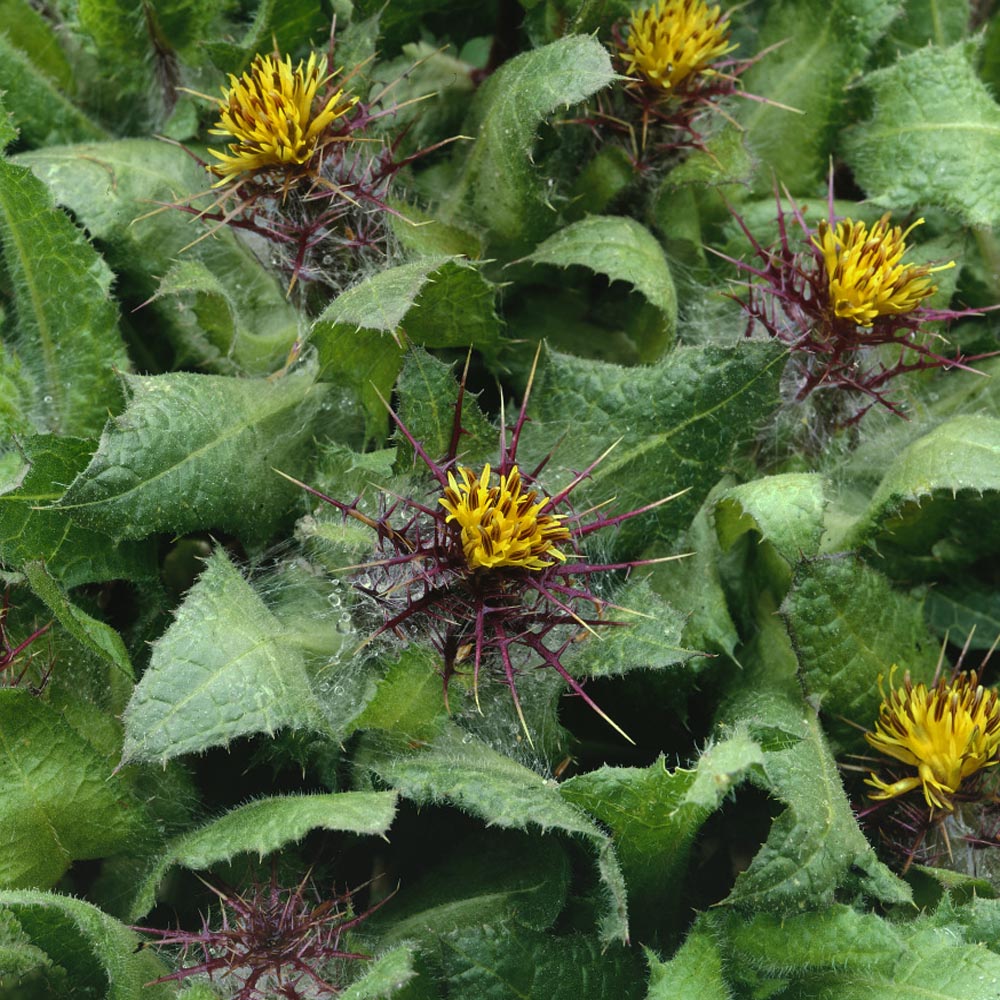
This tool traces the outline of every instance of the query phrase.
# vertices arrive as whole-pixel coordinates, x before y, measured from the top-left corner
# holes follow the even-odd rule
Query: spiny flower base
[[[567,500],[603,458],[603,454],[557,493],[548,496],[538,484],[550,455],[529,472],[518,466],[517,456],[535,369],[534,365],[514,427],[500,426],[499,462],[478,472],[457,466],[466,375],[459,386],[448,453],[440,461],[433,459],[387,403],[391,417],[434,481],[429,498],[394,497],[374,519],[359,510],[359,500],[344,502],[327,496],[302,483],[298,484],[339,511],[371,527],[378,543],[374,558],[363,566],[365,585],[354,585],[379,606],[383,619],[374,636],[389,632],[407,640],[423,632],[441,655],[445,704],[451,681],[460,670],[470,669],[477,707],[479,683],[484,671],[498,675],[509,689],[524,732],[531,743],[518,693],[517,675],[529,664],[553,669],[576,695],[627,739],[627,735],[594,702],[561,662],[572,642],[599,629],[622,627],[628,622],[608,617],[608,611],[629,613],[596,595],[589,584],[593,577],[667,559],[598,564],[587,561],[580,542],[594,531],[613,527],[673,499],[668,497],[628,513],[609,517],[576,513]]]
[[[740,284],[744,291],[731,296],[748,315],[747,336],[758,326],[790,348],[791,401],[798,403],[815,393],[832,391],[844,397],[824,407],[832,422],[831,430],[856,424],[875,404],[904,417],[901,401],[888,395],[891,383],[908,372],[955,368],[980,374],[968,364],[992,354],[944,356],[930,346],[941,337],[925,329],[925,324],[981,315],[981,311],[931,309],[918,303],[935,289],[925,279],[935,268],[899,264],[904,242],[898,226],[890,229],[885,218],[868,232],[862,227],[863,243],[853,242],[849,252],[854,262],[849,274],[842,268],[836,245],[858,231],[859,224],[835,218],[833,205],[833,176],[831,171],[828,198],[828,220],[814,231],[786,190],[792,218],[801,231],[802,240],[792,240],[780,194],[775,191],[779,237],[775,245],[763,247],[736,212],[732,213],[753,248],[756,265],[715,252],[751,278]],[[879,271],[875,277],[862,264],[866,261]],[[885,242],[887,246],[870,247],[872,240]],[[864,296],[858,283],[865,282]]]
[[[293,888],[280,887],[274,870],[268,883],[256,882],[242,895],[229,888],[205,883],[219,899],[219,926],[213,928],[205,917],[200,931],[167,930],[139,927],[133,929],[158,937],[157,946],[180,946],[182,962],[193,950],[196,961],[154,982],[178,981],[203,975],[225,987],[234,1000],[269,1000],[276,997],[292,1000],[335,995],[343,990],[346,964],[370,959],[369,955],[344,949],[340,940],[379,907],[352,916],[350,894],[323,899],[313,890],[306,890],[306,879]]]

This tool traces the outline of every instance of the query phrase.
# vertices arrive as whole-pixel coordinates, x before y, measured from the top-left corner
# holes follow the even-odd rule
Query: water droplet
[[[345,691],[344,687],[340,685],[336,685],[333,689],[333,693],[335,697],[340,697],[344,695]]]
[[[465,733],[462,738],[462,744],[470,744],[473,739],[472,733]]]

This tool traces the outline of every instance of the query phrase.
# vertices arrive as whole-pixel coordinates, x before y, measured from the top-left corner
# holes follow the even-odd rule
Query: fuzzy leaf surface
[[[662,319],[661,343],[665,346],[673,339],[677,323],[677,298],[671,273],[662,246],[648,229],[631,218],[608,216],[590,216],[557,232],[546,240],[523,260],[565,267],[581,265],[614,281],[623,281],[630,284],[660,311]]]
[[[54,962],[65,965],[75,988],[81,995],[102,997],[106,1000],[131,1000],[140,995],[151,1000],[166,1000],[176,995],[172,984],[150,985],[153,980],[165,974],[167,970],[151,949],[140,949],[141,936],[89,903],[69,896],[30,890],[0,890],[0,907],[14,914],[24,931],[36,946],[47,952]]]
[[[351,387],[362,403],[370,431],[386,426],[386,412],[378,393],[387,399],[403,362],[404,350],[393,338],[405,336],[410,342],[429,347],[474,347],[490,355],[499,346],[499,323],[493,309],[494,288],[470,265],[457,258],[438,255],[387,268],[346,291],[333,301],[312,326],[311,341],[319,352],[320,379]]]
[[[0,688],[0,798],[5,804],[0,816],[0,834],[6,847],[0,865],[0,884],[9,887],[51,887],[75,860],[106,857],[125,849],[140,820],[135,803],[131,802],[119,778],[109,777],[112,765],[95,751],[57,712],[24,690]]]
[[[231,810],[221,817],[175,839],[168,847],[140,886],[130,912],[130,919],[139,919],[154,906],[156,889],[171,867],[180,866],[194,870],[204,870],[221,861],[229,861],[239,853],[252,852],[262,858],[286,845],[300,840],[312,829],[334,830],[366,835],[385,836],[395,815],[397,795],[393,792],[349,792],[287,796],[256,800]]]
[[[367,765],[383,781],[417,804],[448,804],[472,814],[494,826],[523,830],[536,826],[543,832],[554,830],[582,837],[593,846],[610,905],[601,920],[601,939],[607,942],[626,939],[628,931],[625,886],[611,839],[585,813],[562,798],[557,785],[451,725],[425,750],[405,756],[375,751],[368,757]]]
[[[569,36],[537,49],[513,57],[491,75],[480,89],[464,132],[476,138],[449,196],[443,221],[457,221],[464,208],[464,219],[487,230],[490,242],[501,248],[515,249],[539,240],[555,221],[555,214],[544,202],[544,188],[535,176],[529,153],[537,130],[548,114],[582,101],[609,84],[615,78],[608,52],[595,37]]]
[[[1000,544],[1000,533],[994,527],[996,514],[1000,512],[1000,418],[978,415],[955,417],[914,441],[898,455],[886,471],[865,513],[851,527],[843,543],[853,547],[873,542],[896,549],[923,552],[944,533],[980,552],[995,551]],[[977,514],[974,526],[959,514],[963,503],[972,507]]]
[[[1000,108],[972,66],[973,43],[962,43],[942,49],[930,45],[900,59],[894,65],[871,72],[864,80],[874,99],[873,118],[848,130],[843,148],[856,178],[872,200],[886,208],[907,208],[931,204],[941,206],[972,226],[991,226],[1000,221]],[[976,184],[967,183],[974,175]]]
[[[366,928],[377,932],[384,943],[414,940],[433,944],[438,936],[469,928],[512,920],[542,932],[553,924],[563,907],[570,884],[571,869],[563,846],[553,838],[491,830],[467,841],[451,855],[430,866],[411,887],[406,898],[397,898],[391,908],[374,915]]]
[[[611,830],[630,894],[630,907],[636,922],[641,911],[650,918],[651,926],[662,927],[671,906],[669,900],[679,898],[691,844],[704,822],[719,806],[728,793],[741,783],[751,766],[765,763],[760,746],[745,730],[738,730],[725,740],[707,749],[694,768],[669,771],[663,757],[647,768],[607,766],[573,778],[560,785],[560,792],[568,801],[587,810]]]
[[[101,241],[110,264],[120,273],[128,277],[140,299],[152,300],[145,308],[151,310],[172,340],[180,363],[228,369],[234,365],[252,374],[269,374],[283,362],[299,332],[297,311],[290,306],[278,281],[260,265],[253,253],[225,227],[200,240],[213,226],[176,209],[164,206],[183,203],[209,187],[208,174],[183,149],[157,140],[136,138],[46,148],[19,155],[16,161],[29,167],[48,187],[57,203],[71,210],[93,238]],[[199,274],[195,262],[205,267],[239,304],[243,322],[224,356],[201,324],[204,306],[193,313],[178,308],[178,303],[200,305],[192,289],[186,299],[171,295],[154,296],[179,262],[182,276],[189,267]]]
[[[417,974],[413,966],[414,956],[412,949],[404,945],[377,957],[360,980],[356,981],[340,993],[341,1000],[382,1000],[403,988],[407,982]]]
[[[130,364],[118,331],[118,311],[110,296],[111,270],[64,213],[55,208],[45,187],[25,169],[0,159],[0,238],[5,266],[12,282],[15,319],[14,349],[37,388],[33,421],[41,429],[82,437],[96,436],[104,425],[109,409],[117,409],[120,399],[115,369],[125,370]]]
[[[58,506],[80,524],[105,532],[115,538],[139,538],[160,531],[179,532],[216,528],[229,530],[254,541],[268,536],[302,492],[276,474],[274,468],[302,478],[310,450],[313,422],[325,393],[306,370],[271,381],[184,373],[124,377],[129,402],[124,413],[110,423],[89,466],[71,485]]]
[[[847,85],[863,67],[870,52],[898,12],[897,5],[887,0],[801,0],[768,6],[757,44],[758,51],[773,45],[781,46],[761,58],[743,77],[743,90],[802,111],[801,115],[762,102],[740,101],[739,118],[753,149],[792,192],[810,191],[828,169],[828,155],[845,101]],[[762,172],[760,183],[765,190],[771,187],[771,172]],[[738,58],[754,54],[740,49],[735,54]]]
[[[686,488],[686,494],[617,528],[616,555],[626,558],[658,539],[670,541],[686,528],[719,478],[733,446],[777,405],[777,387],[786,355],[776,344],[744,344],[738,348],[685,347],[674,350],[654,366],[629,368],[552,353],[546,361],[533,394],[534,411],[541,426],[529,425],[524,436],[543,455],[564,435],[550,467],[587,468],[616,438],[609,428],[620,428],[624,437],[573,496],[578,509],[616,497],[615,505],[603,512],[607,516],[630,511]],[[553,474],[548,476],[545,489],[554,492]]]
[[[187,595],[170,627],[154,646],[150,664],[136,688],[124,716],[126,736],[122,759],[163,763],[175,756],[225,744],[240,736],[258,732],[272,733],[283,727],[311,728],[319,725],[318,708],[310,688],[301,651],[284,640],[282,626],[219,547],[207,561],[206,568]]]
[[[761,540],[769,542],[790,566],[804,556],[814,556],[818,551],[824,528],[823,517],[826,504],[823,478],[817,474],[803,473],[789,473],[761,478],[735,487],[723,494],[715,510],[715,522],[722,548],[727,549],[744,533],[752,531],[760,535]]]
[[[823,908],[832,904],[836,890],[846,885],[886,901],[909,901],[909,889],[878,860],[857,824],[837,768],[814,710],[803,701],[796,675],[797,664],[786,634],[769,608],[758,616],[759,634],[741,657],[745,670],[724,710],[723,718],[743,721],[765,749],[764,772],[752,776],[770,795],[787,805],[773,822],[767,839],[747,869],[740,874],[726,902],[743,911],[791,914],[804,907]]]
[[[580,934],[552,937],[508,925],[466,929],[441,938],[440,949],[450,996],[458,1000],[509,1000],[512,996],[526,1000],[578,1000],[582,995],[591,1000],[616,1000],[631,995],[641,982],[641,969],[630,952],[620,947],[603,948],[595,938]]]
[[[95,446],[92,441],[53,435],[33,435],[21,440],[21,450],[27,464],[15,479],[0,490],[0,559],[7,567],[15,569],[32,560],[43,559],[48,571],[70,588],[82,584],[121,578],[135,580],[151,579],[156,573],[149,546],[133,542],[109,545],[106,536],[76,524],[64,513],[50,507],[62,497],[67,486],[87,465]]]
[[[0,33],[0,91],[4,91],[5,108],[11,112],[23,143],[30,146],[41,146],[50,142],[69,142],[99,139],[105,136],[104,130],[72,103],[43,67],[39,66],[11,37]],[[16,17],[23,24],[23,9],[0,11],[5,29],[8,24],[6,17]],[[37,13],[25,3],[24,7],[37,18]]]
[[[873,726],[881,699],[878,677],[887,676],[894,663],[911,672],[915,682],[931,680],[938,654],[937,644],[925,627],[921,601],[894,591],[886,577],[855,558],[832,557],[805,561],[796,570],[791,590],[781,609],[798,656],[801,678],[811,701],[833,720],[844,718],[866,728]],[[848,732],[834,722],[834,731],[843,736]]]
[[[732,995],[724,975],[719,946],[713,934],[705,928],[706,920],[700,919],[695,924],[676,953],[666,963],[650,950],[646,948],[646,955],[649,966],[649,982],[646,1000],[672,1000],[682,997],[686,1000],[731,1000]]]

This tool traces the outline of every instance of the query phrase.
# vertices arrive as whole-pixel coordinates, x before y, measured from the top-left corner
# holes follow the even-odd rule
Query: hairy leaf
[[[132,1000],[140,995],[151,1000],[166,1000],[176,995],[172,984],[152,985],[152,980],[168,973],[163,964],[150,949],[142,949],[140,936],[88,902],[65,895],[29,890],[0,891],[0,908],[14,914],[25,934],[56,963],[67,969],[74,995],[102,997],[106,1000]]]
[[[555,222],[555,214],[544,202],[544,188],[532,169],[530,154],[536,131],[548,114],[583,100],[609,84],[614,77],[608,52],[596,38],[570,35],[547,46],[515,56],[498,69],[480,89],[463,132],[477,137],[448,196],[443,221],[457,221],[463,212],[466,223],[476,224],[487,230],[489,245],[515,250],[538,240]]]
[[[686,489],[684,495],[619,527],[615,543],[620,555],[634,554],[656,539],[672,541],[690,522],[717,481],[733,447],[777,404],[777,387],[786,355],[776,344],[747,344],[738,348],[686,347],[677,349],[653,366],[630,369],[553,353],[541,371],[532,398],[539,425],[529,425],[524,436],[543,455],[559,442],[545,482],[546,489],[555,492],[552,470],[562,465],[579,471],[598,459],[602,449],[615,444],[614,428],[622,428],[624,437],[574,496],[579,509],[615,497],[614,508],[603,512],[608,515],[627,512]]]
[[[661,314],[660,329],[653,343],[645,345],[646,351],[641,360],[652,361],[672,342],[677,326],[677,298],[671,273],[662,247],[649,230],[630,218],[592,215],[563,229],[546,240],[523,260],[535,263],[550,264],[562,267],[581,265],[614,281],[624,281],[632,285]]]
[[[852,128],[845,137],[844,151],[859,183],[876,203],[884,207],[907,208],[933,204],[941,206],[970,225],[989,226],[1000,222],[1000,108],[972,68],[972,43],[963,43],[944,49],[929,46],[901,58],[895,65],[871,72],[864,80],[875,99],[873,118]]]
[[[781,608],[798,657],[800,674],[811,702],[829,716],[839,737],[848,738],[850,730],[835,721],[843,718],[865,728],[873,727],[881,700],[879,678],[888,675],[893,664],[911,672],[915,682],[931,680],[939,649],[925,627],[920,601],[894,591],[884,576],[852,557],[833,557],[804,561],[796,571],[791,591]]]
[[[113,544],[100,532],[74,524],[68,516],[50,506],[61,498],[68,484],[86,467],[95,446],[92,441],[52,435],[37,435],[22,439],[21,450],[27,464],[16,479],[0,488],[0,559],[8,568],[16,569],[33,560],[42,559],[48,572],[69,588],[86,583],[116,579],[146,580],[156,576],[152,550],[148,545],[132,542]]]
[[[601,920],[601,938],[606,942],[627,939],[627,912],[624,883],[611,840],[599,827],[580,810],[562,798],[557,785],[453,726],[448,726],[428,747],[404,756],[375,752],[368,756],[367,765],[380,779],[419,804],[434,803],[449,804],[473,814],[494,826],[524,830],[537,826],[543,832],[555,830],[580,836],[591,843],[597,853],[598,865],[609,899],[609,908]]]
[[[310,830],[319,829],[385,836],[395,816],[396,796],[394,792],[350,792],[288,796],[260,799],[238,807],[199,828],[173,840],[140,885],[130,911],[130,919],[135,920],[145,915],[154,906],[156,889],[173,866],[180,866],[194,870],[204,870],[219,862],[230,860],[238,854],[252,852],[263,858],[286,845],[301,840]]]
[[[126,376],[124,382],[129,401],[125,413],[110,423],[88,468],[72,484],[57,507],[82,525],[103,531],[115,538],[140,538],[156,532],[223,528],[252,541],[266,538],[287,513],[301,491],[275,473],[275,468],[301,478],[309,453],[313,422],[326,393],[305,370],[271,381],[178,373],[155,376]]]
[[[111,274],[106,264],[64,214],[53,207],[45,187],[24,168],[0,160],[0,241],[5,265],[12,281],[16,318],[14,348],[41,395],[35,402],[34,422],[39,428],[77,436],[96,436],[106,420],[109,408],[117,408],[120,398],[114,369],[126,370],[129,363],[119,334],[117,310],[110,297]]]
[[[351,387],[363,405],[370,435],[386,426],[386,412],[379,394],[387,399],[403,360],[402,338],[427,347],[474,347],[490,356],[499,346],[499,323],[493,311],[493,289],[473,267],[455,258],[436,256],[385,269],[341,294],[323,313],[312,327],[311,340],[318,349],[321,379]]]
[[[105,857],[124,850],[142,820],[136,803],[131,801],[120,779],[110,776],[111,766],[58,713],[25,690],[0,688],[0,783],[0,834],[6,847],[0,862],[0,884],[9,887],[49,887],[55,884],[74,860]]]
[[[560,789],[563,796],[601,820],[612,832],[629,891],[630,908],[637,923],[641,912],[648,927],[661,929],[679,915],[673,902],[679,900],[692,842],[709,815],[717,809],[728,793],[742,782],[750,767],[765,763],[761,748],[744,730],[740,730],[705,751],[694,768],[669,771],[663,758],[646,768],[604,767],[566,781]]]
[[[280,624],[220,548],[215,549],[196,585],[190,589],[172,625],[154,647],[150,665],[138,684],[124,716],[126,736],[122,759],[164,762],[176,756],[224,744],[240,736],[258,732],[273,733],[284,726],[310,728],[320,726],[319,710],[310,688],[301,651],[286,641]]]

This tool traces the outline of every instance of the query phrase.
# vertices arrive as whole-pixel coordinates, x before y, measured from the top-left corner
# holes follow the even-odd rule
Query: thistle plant
[[[906,373],[941,368],[957,368],[974,372],[968,363],[989,355],[939,354],[935,342],[944,338],[926,325],[981,314],[972,310],[933,309],[923,303],[938,290],[930,275],[956,266],[954,260],[934,265],[904,263],[907,236],[925,220],[918,219],[906,229],[891,224],[888,212],[872,225],[834,215],[832,171],[828,197],[828,217],[812,229],[800,208],[786,192],[791,216],[803,238],[793,238],[781,198],[776,191],[778,243],[765,248],[737,213],[732,213],[751,245],[757,264],[718,254],[751,277],[733,297],[748,315],[746,335],[751,336],[757,326],[790,348],[788,391],[791,401],[800,402],[815,392],[835,390],[838,397],[828,404],[832,428],[855,425],[875,404],[904,417],[903,403],[890,395],[891,383]]]
[[[551,496],[540,483],[551,453],[529,471],[518,463],[518,455],[538,353],[515,422],[509,429],[501,416],[498,462],[476,470],[461,464],[462,414],[467,366],[456,401],[448,453],[438,460],[431,456],[387,403],[392,420],[432,478],[430,497],[394,497],[375,519],[359,510],[359,499],[349,503],[328,496],[300,482],[300,486],[342,513],[371,527],[377,538],[376,558],[357,568],[365,572],[366,585],[358,587],[380,607],[383,619],[371,638],[388,632],[409,639],[424,631],[441,656],[445,705],[451,682],[464,663],[471,661],[473,693],[479,708],[479,683],[484,673],[497,676],[508,688],[526,736],[531,743],[518,692],[517,675],[532,664],[553,669],[582,700],[627,740],[627,734],[603,712],[561,661],[573,641],[601,629],[627,626],[627,621],[608,617],[608,612],[631,614],[595,593],[591,583],[594,577],[680,557],[608,563],[590,563],[581,545],[588,536],[655,509],[680,494],[671,495],[627,513],[607,516],[596,508],[577,513],[569,503],[571,495],[610,452],[611,447]],[[382,575],[378,583],[370,584],[371,570]]]
[[[286,274],[289,292],[301,281],[337,293],[367,271],[391,263],[395,242],[387,216],[403,216],[391,205],[390,186],[395,175],[408,164],[437,148],[441,143],[407,156],[398,156],[403,133],[388,139],[379,129],[379,123],[397,113],[399,107],[386,99],[395,83],[387,84],[365,101],[349,90],[363,68],[327,71],[334,53],[332,37],[330,57],[313,54],[293,68],[290,56],[258,54],[240,78],[232,74],[217,103],[219,119],[210,134],[230,140],[223,150],[209,149],[215,163],[196,158],[215,179],[209,193],[213,202],[201,206],[201,195],[177,206],[203,220],[261,236],[271,248],[270,264]]]
[[[661,0],[649,7],[635,9],[624,24],[616,23],[612,28],[613,48],[621,73],[629,79],[609,96],[601,95],[595,114],[578,120],[588,124],[601,138],[606,132],[625,140],[632,164],[640,175],[661,164],[672,154],[687,148],[703,148],[705,137],[700,120],[712,111],[729,118],[718,102],[733,95],[774,104],[740,89],[739,77],[770,49],[750,59],[727,58],[738,46],[730,41],[731,25],[728,14],[702,0]]]
[[[204,882],[218,900],[219,914],[215,927],[207,915],[198,931],[136,927],[143,933],[157,936],[156,947],[180,947],[180,962],[187,962],[190,952],[194,961],[155,981],[161,983],[204,976],[225,989],[236,1000],[264,1000],[278,996],[290,1000],[337,995],[345,985],[345,971],[350,963],[367,962],[372,956],[345,948],[341,940],[362,923],[378,906],[356,915],[352,911],[350,893],[324,898],[313,888],[307,888],[308,874],[296,887],[282,887],[273,868],[269,882],[255,881],[243,895],[226,886]]]

